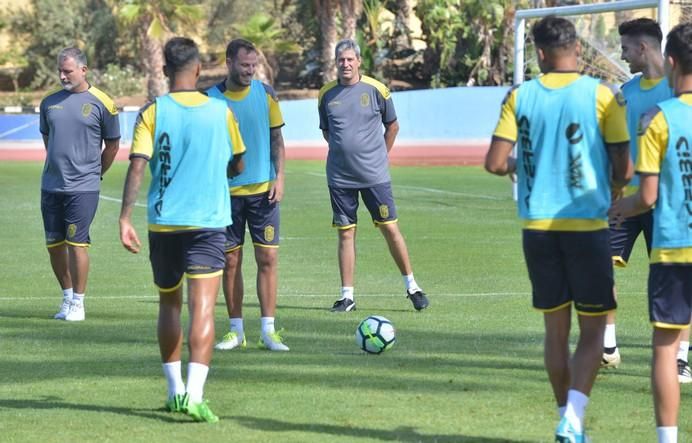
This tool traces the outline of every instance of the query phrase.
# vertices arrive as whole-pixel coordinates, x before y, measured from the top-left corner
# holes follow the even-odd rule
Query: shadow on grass
[[[496,438],[475,436],[459,434],[455,435],[434,435],[422,434],[412,427],[401,427],[391,430],[372,429],[333,425],[306,423],[295,423],[285,422],[273,419],[239,416],[231,417],[243,426],[267,432],[310,432],[320,434],[327,434],[342,437],[346,436],[357,438],[374,438],[384,441],[411,442],[426,442],[449,443],[454,442],[493,443],[510,442],[523,443],[528,441],[522,440],[515,440],[507,438]]]
[[[140,409],[92,404],[67,403],[58,397],[48,396],[41,399],[30,399],[22,400],[0,399],[0,408],[20,410],[26,409],[35,410],[68,410],[72,411],[108,413],[137,417],[169,423],[188,423],[192,421],[189,418],[181,414],[174,415],[163,408],[157,410],[147,409]]]

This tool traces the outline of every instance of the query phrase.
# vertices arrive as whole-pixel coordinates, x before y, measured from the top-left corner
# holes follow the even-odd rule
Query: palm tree
[[[297,43],[287,40],[283,38],[284,31],[276,20],[263,13],[257,13],[242,24],[235,27],[236,32],[242,37],[252,42],[257,49],[259,58],[259,65],[256,74],[257,78],[266,83],[273,84],[275,78],[278,73],[278,65],[277,56],[288,53],[295,53],[300,52],[301,48]]]
[[[322,64],[322,75],[323,83],[326,83],[335,77],[335,65],[334,50],[337,40],[336,11],[337,7],[336,0],[313,0],[315,9],[319,24],[321,36],[321,53],[320,57]]]
[[[140,56],[147,80],[147,92],[148,100],[152,100],[158,96],[165,94],[168,88],[163,72],[164,59],[163,52],[163,43],[168,36],[172,34],[171,27],[192,26],[199,22],[204,16],[201,5],[191,4],[183,0],[121,0],[116,2],[115,9],[126,25],[130,26],[139,38],[140,44]]]
[[[355,39],[357,22],[363,11],[363,0],[340,0],[340,8],[343,26],[344,30],[341,38]]]

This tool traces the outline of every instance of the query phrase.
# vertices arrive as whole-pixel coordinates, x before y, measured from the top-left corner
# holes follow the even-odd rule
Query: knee
[[[278,261],[278,257],[277,248],[261,248],[257,248],[256,261],[258,268],[265,269],[271,269],[276,266]]]
[[[225,260],[225,269],[228,273],[228,271],[233,271],[237,268],[239,264],[241,259],[240,248],[233,251],[226,253]]]

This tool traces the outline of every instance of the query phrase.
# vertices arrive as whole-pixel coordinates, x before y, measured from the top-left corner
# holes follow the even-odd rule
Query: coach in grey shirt
[[[337,228],[339,237],[338,256],[342,287],[341,296],[332,307],[332,312],[347,312],[355,309],[354,291],[355,239],[359,194],[370,213],[373,221],[385,237],[391,254],[402,275],[407,295],[416,310],[425,309],[428,305],[428,299],[414,278],[405,241],[399,230],[397,215],[392,193],[388,159],[388,152],[392,149],[399,127],[390,92],[383,84],[372,78],[360,75],[360,48],[354,40],[346,39],[336,44],[335,55],[338,71],[338,79],[327,84],[320,90],[318,102],[321,129],[329,147],[326,169],[333,215],[333,226]]]
[[[84,301],[89,265],[89,258],[87,249],[90,245],[89,229],[97,208],[101,178],[111,165],[119,148],[120,131],[117,110],[112,100],[103,92],[89,84],[86,79],[87,64],[85,55],[78,48],[65,48],[58,55],[58,68],[62,89],[51,93],[43,99],[40,105],[40,129],[46,150],[46,159],[41,181],[41,207],[46,241],[52,268],[63,292],[63,301],[55,319],[71,321],[81,321],[85,319]]]

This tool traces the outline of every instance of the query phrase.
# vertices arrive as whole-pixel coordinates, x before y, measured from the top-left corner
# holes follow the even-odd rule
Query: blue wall
[[[500,106],[508,87],[458,87],[453,88],[395,92],[393,95],[400,126],[398,141],[460,141],[489,139],[498,119]],[[322,134],[318,127],[317,99],[281,101],[281,107],[286,125],[282,130],[286,142],[296,144],[322,142]],[[38,114],[0,114],[0,141],[41,141]],[[120,117],[122,139],[125,144],[132,140],[132,132],[137,112],[121,112]]]

